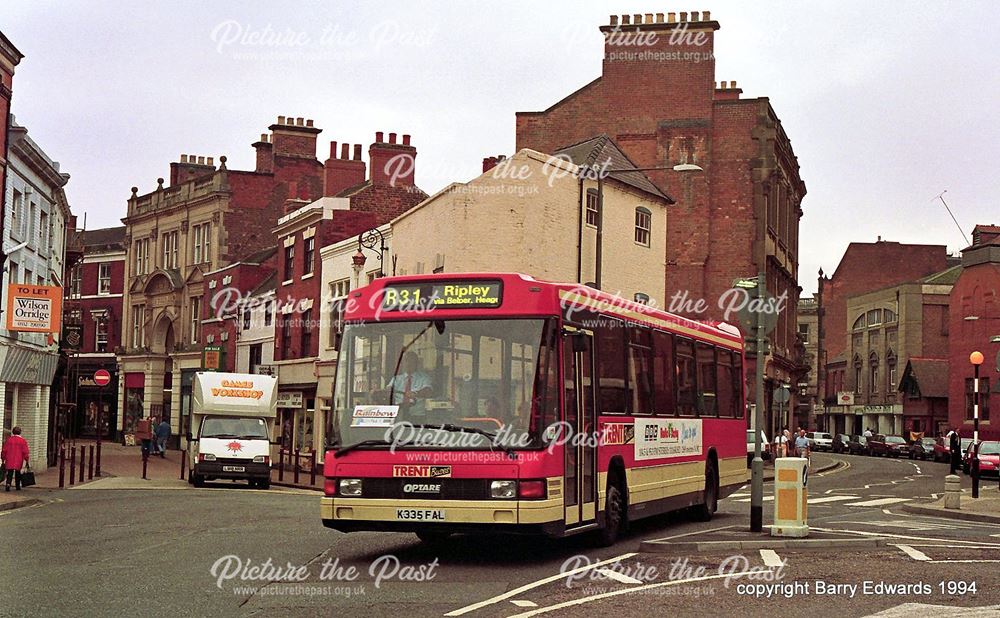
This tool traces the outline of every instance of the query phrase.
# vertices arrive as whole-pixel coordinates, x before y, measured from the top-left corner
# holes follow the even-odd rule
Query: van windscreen
[[[247,439],[267,439],[266,428],[263,419],[257,418],[222,417],[210,417],[205,419],[202,425],[201,438]]]

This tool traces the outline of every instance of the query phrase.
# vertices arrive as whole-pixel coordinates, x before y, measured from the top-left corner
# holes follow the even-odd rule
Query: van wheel
[[[266,490],[268,490],[270,486],[270,481],[268,480],[259,480],[261,481],[257,481],[256,486],[261,489]]]
[[[191,477],[193,479],[192,484],[196,487],[200,488],[205,486],[205,480],[203,475],[192,474]]]
[[[698,521],[709,521],[717,510],[718,502],[718,475],[715,468],[715,464],[710,460],[706,462],[704,499],[703,503],[695,508],[695,516]]]
[[[613,545],[617,540],[621,533],[625,518],[624,509],[624,502],[622,493],[618,486],[614,484],[609,484],[607,488],[607,492],[604,517],[604,527],[600,530],[598,538],[598,545],[602,547],[607,547]]]

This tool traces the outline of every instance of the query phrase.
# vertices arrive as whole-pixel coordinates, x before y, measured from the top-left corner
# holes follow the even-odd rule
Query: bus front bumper
[[[424,531],[458,532],[487,531],[562,536],[564,529],[562,500],[557,499],[530,501],[500,500],[468,501],[442,500],[402,500],[335,497],[322,497],[321,502],[321,515],[324,526],[344,532],[367,531],[419,532]]]

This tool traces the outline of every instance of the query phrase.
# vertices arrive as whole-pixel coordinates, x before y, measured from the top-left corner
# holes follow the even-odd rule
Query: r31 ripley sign
[[[62,301],[62,288],[54,286],[34,286],[23,284],[10,284],[7,290],[6,327],[8,331],[58,333],[60,329]]]

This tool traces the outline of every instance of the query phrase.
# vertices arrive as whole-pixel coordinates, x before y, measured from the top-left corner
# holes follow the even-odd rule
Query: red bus
[[[339,531],[411,531],[427,542],[457,532],[484,531],[568,535],[594,530],[603,544],[613,544],[626,521],[691,507],[701,519],[710,519],[719,500],[746,482],[742,336],[729,324],[693,321],[576,284],[543,282],[521,274],[460,273],[385,278],[352,292],[344,309],[344,328],[338,360],[332,424],[324,464],[325,484],[320,513],[325,526]]]

